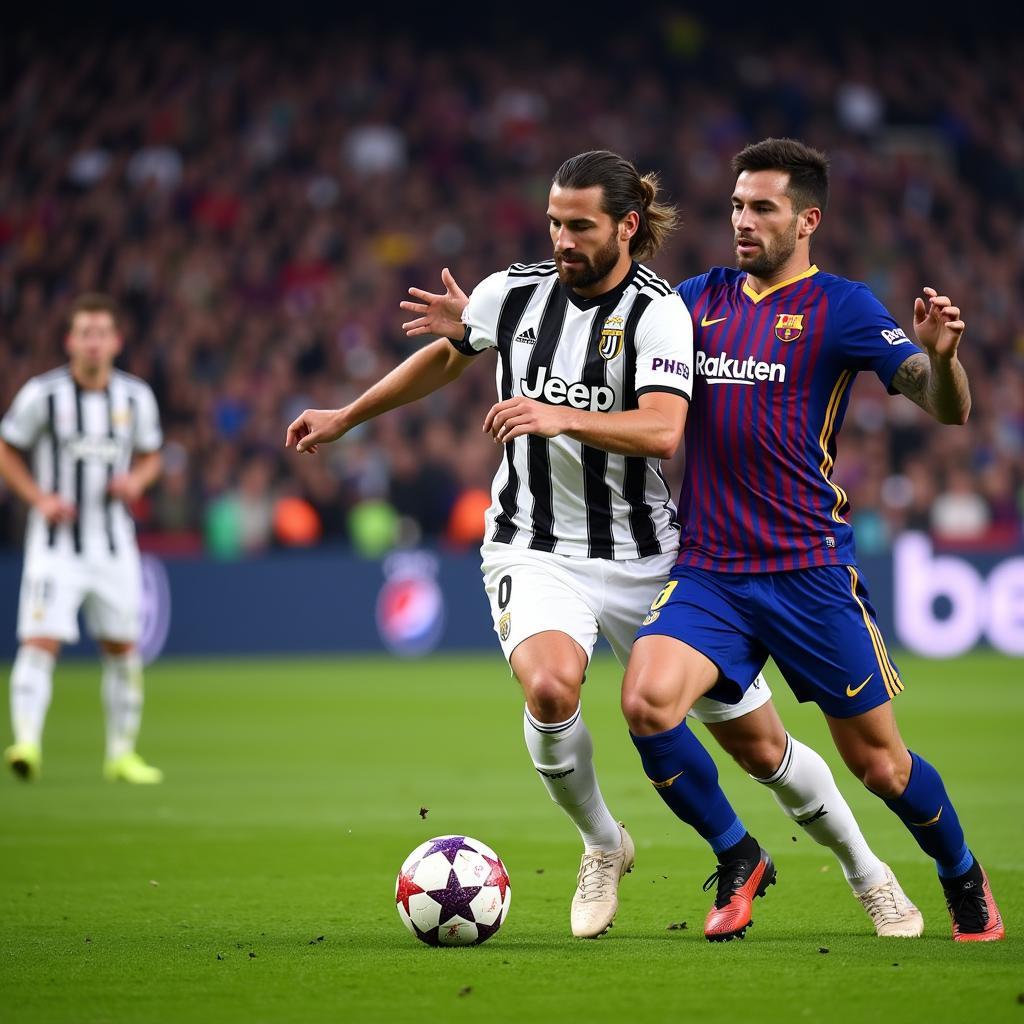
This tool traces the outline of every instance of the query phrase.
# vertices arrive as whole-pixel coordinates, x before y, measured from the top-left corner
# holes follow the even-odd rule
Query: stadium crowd
[[[907,400],[887,398],[874,376],[860,376],[841,441],[835,479],[849,492],[861,551],[884,550],[895,531],[912,526],[964,545],[1019,544],[1024,495],[1024,67],[995,36],[905,48],[900,40],[836,42],[832,50],[792,42],[744,44],[684,17],[668,17],[650,37],[616,37],[613,48],[575,56],[535,42],[431,51],[402,36],[357,37],[341,32],[261,35],[142,32],[48,41],[29,29],[5,39],[0,70],[0,406],[6,409],[21,382],[61,362],[65,311],[77,292],[112,292],[123,306],[126,346],[120,365],[153,385],[167,437],[163,481],[135,509],[144,543],[167,550],[249,553],[282,542],[355,542],[367,549],[390,538],[467,541],[499,453],[479,429],[494,392],[491,361],[428,400],[370,423],[315,458],[297,457],[282,447],[285,425],[304,407],[344,404],[410,351],[398,305],[411,283],[434,289],[446,264],[465,287],[512,262],[548,257],[545,198],[552,173],[566,156],[590,148],[615,148],[660,177],[682,214],[683,228],[653,266],[672,282],[731,260],[729,157],[748,141],[770,135],[799,136],[832,156],[833,199],[811,253],[818,267],[867,282],[909,330],[913,300],[923,284],[943,289],[963,307],[968,326],[961,355],[973,382],[974,408],[966,429],[939,428]],[[19,546],[24,510],[0,489],[0,546]]]

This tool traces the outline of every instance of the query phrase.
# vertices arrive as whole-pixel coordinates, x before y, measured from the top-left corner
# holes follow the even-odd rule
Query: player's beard
[[[797,218],[794,217],[787,231],[773,239],[765,246],[762,242],[762,247],[755,255],[743,257],[737,254],[736,261],[737,267],[753,277],[763,280],[771,278],[792,256],[795,251],[797,239]],[[734,236],[734,246],[739,240],[739,236]]]
[[[615,267],[619,259],[619,244],[616,232],[613,231],[608,240],[594,255],[592,259],[575,250],[571,251],[574,259],[571,263],[565,261],[565,254],[555,251],[555,259],[558,275],[563,285],[576,289],[589,288],[597,284],[609,275]]]

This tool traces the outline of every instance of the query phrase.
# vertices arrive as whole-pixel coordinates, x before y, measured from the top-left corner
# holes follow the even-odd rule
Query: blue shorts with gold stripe
[[[860,714],[884,703],[904,689],[898,670],[887,653],[866,588],[855,565],[827,566],[767,574],[741,574],[713,572],[677,565],[636,635],[669,635],[704,653],[721,671],[720,681],[706,696],[728,703],[737,703],[771,656],[799,701],[817,703],[827,715],[843,718]]]

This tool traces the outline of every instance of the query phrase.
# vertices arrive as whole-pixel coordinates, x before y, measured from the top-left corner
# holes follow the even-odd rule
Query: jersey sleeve
[[[864,284],[855,284],[836,306],[836,335],[841,352],[849,366],[858,370],[873,370],[890,393],[897,393],[892,386],[892,380],[900,365],[910,356],[923,350],[910,340],[891,314]]]
[[[463,354],[469,356],[476,355],[488,348],[495,347],[498,318],[506,290],[508,271],[501,271],[487,277],[475,287],[470,296],[469,302],[462,313],[462,321],[467,327],[466,337],[461,341],[451,343]]]
[[[635,392],[638,398],[642,394],[658,391],[677,394],[689,400],[692,394],[693,354],[693,326],[688,309],[678,294],[673,292],[652,302],[644,312],[637,326],[635,338],[636,353]]]
[[[18,392],[10,408],[0,423],[0,436],[9,444],[21,450],[28,450],[33,446],[46,424],[48,416],[44,390],[35,380],[29,380]]]
[[[149,387],[140,387],[136,396],[136,418],[133,435],[133,450],[142,453],[148,453],[160,450],[163,440],[158,408],[154,394]]]
[[[696,306],[697,300],[706,287],[710,275],[707,273],[684,280],[675,289],[682,299],[688,310],[692,311]]]

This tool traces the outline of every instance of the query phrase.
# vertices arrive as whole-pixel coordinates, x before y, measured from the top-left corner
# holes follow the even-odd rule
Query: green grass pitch
[[[700,886],[715,865],[704,843],[674,820],[645,779],[617,711],[618,669],[608,657],[597,659],[584,693],[604,794],[637,840],[637,867],[623,882],[617,925],[596,943],[571,939],[567,915],[579,856],[578,838],[534,777],[521,738],[521,698],[498,654],[480,658],[217,661],[166,661],[150,668],[141,751],[168,773],[165,785],[150,789],[105,784],[100,775],[102,732],[97,665],[87,662],[59,666],[46,740],[43,778],[32,786],[0,778],[0,1018],[9,1022],[286,1021],[689,1021],[1024,1022],[1024,795],[1018,762],[1024,714],[1021,662],[981,654],[946,664],[899,658],[908,690],[896,702],[904,736],[942,770],[969,837],[992,878],[1010,937],[1001,944],[955,947],[932,867],[886,808],[858,786],[840,765],[816,709],[797,705],[774,672],[768,674],[788,728],[826,756],[876,852],[890,863],[927,919],[922,940],[878,940],[846,886],[836,862],[784,819],[768,795],[716,752],[725,788],[748,827],[775,855],[780,881],[755,907],[755,925],[742,942],[710,946],[700,930],[710,900]],[[513,896],[508,923],[489,943],[475,949],[430,949],[404,930],[393,906],[394,875],[407,853],[422,840],[449,831],[475,835],[498,850],[511,873]]]

